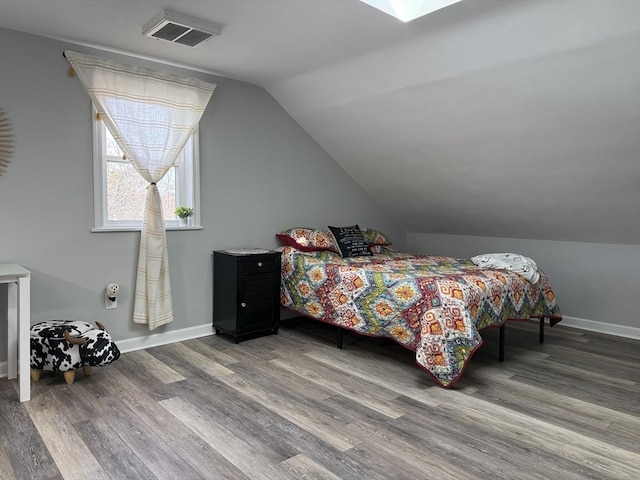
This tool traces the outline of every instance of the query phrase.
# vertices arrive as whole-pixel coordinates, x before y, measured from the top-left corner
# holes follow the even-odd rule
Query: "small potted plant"
[[[179,219],[179,224],[182,226],[187,226],[189,217],[193,214],[193,208],[181,206],[179,206],[175,208],[174,213]]]

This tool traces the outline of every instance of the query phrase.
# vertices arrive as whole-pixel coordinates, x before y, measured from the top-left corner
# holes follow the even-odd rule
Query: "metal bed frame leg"
[[[544,343],[544,333],[545,321],[545,317],[541,317],[543,318],[540,318],[539,331],[539,343]]]
[[[339,349],[343,349],[343,330],[342,328],[338,326],[337,329],[337,348]]]
[[[501,324],[499,331],[499,362],[504,362],[505,354],[505,331],[506,323],[502,325]]]

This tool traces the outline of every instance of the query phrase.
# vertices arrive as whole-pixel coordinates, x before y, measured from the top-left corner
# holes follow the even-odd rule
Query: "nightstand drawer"
[[[279,257],[276,258],[272,256],[267,258],[263,257],[252,259],[254,258],[247,259],[240,262],[240,269],[243,274],[251,274],[265,272],[269,272],[273,271],[276,267],[276,262],[280,261]]]

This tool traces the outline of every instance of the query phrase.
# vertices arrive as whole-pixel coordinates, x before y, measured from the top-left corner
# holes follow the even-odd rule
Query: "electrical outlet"
[[[117,308],[117,296],[119,292],[119,285],[116,283],[111,283],[107,285],[105,292],[105,305],[106,309],[113,309]]]
[[[113,297],[111,297],[115,299],[113,300],[111,300],[108,295],[105,295],[105,306],[107,310],[117,308],[117,298]]]

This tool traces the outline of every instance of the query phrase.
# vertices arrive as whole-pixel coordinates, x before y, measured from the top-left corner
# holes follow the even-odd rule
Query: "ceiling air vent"
[[[166,10],[144,26],[142,31],[144,36],[160,39],[193,47],[214,36],[222,34],[222,26],[210,22],[202,21],[170,10]]]

